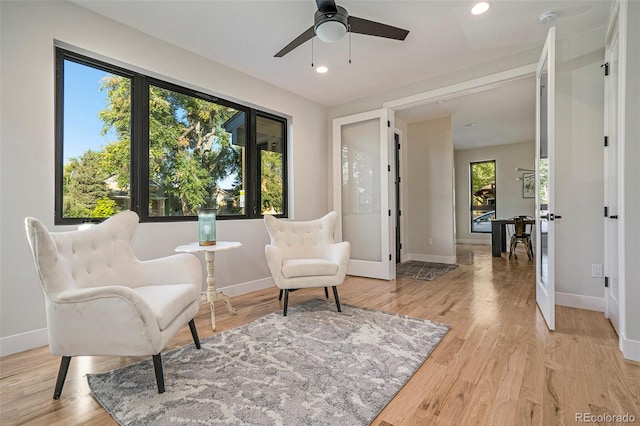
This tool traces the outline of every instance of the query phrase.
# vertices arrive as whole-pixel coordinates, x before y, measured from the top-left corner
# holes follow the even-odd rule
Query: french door
[[[555,220],[560,218],[554,211],[554,169],[555,117],[555,26],[549,30],[538,65],[536,73],[536,85],[537,89],[536,104],[536,194],[535,202],[536,210],[536,301],[549,329],[555,330],[555,291],[554,268],[555,261],[554,240]]]
[[[336,119],[333,122],[333,205],[339,216],[337,230],[338,238],[351,243],[351,257],[347,274],[389,280],[395,278],[395,264],[390,244],[395,241],[389,202],[394,192],[391,168],[389,160],[393,142],[393,113],[386,108]]]
[[[608,287],[605,287],[605,316],[609,318],[618,335],[622,336],[621,307],[621,293],[619,275],[619,246],[620,242],[618,214],[620,209],[619,196],[619,166],[620,162],[618,129],[620,120],[618,104],[619,100],[619,35],[618,22],[619,10],[615,10],[608,29],[605,51],[606,76],[605,85],[605,130],[607,137],[607,142],[604,153],[604,166],[605,180],[604,193],[606,210],[604,221],[605,250],[604,269]]]

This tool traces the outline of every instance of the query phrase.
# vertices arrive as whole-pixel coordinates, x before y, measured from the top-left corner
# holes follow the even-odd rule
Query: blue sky
[[[96,150],[106,146],[108,142],[114,140],[114,134],[101,135],[102,123],[97,114],[106,106],[106,91],[100,91],[101,79],[110,73],[65,60],[64,65],[64,83],[65,87],[64,104],[64,163],[66,164],[71,157],[79,157],[89,149]]]

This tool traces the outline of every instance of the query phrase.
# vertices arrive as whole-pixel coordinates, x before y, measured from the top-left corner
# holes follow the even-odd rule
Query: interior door
[[[554,164],[553,160],[555,127],[555,26],[549,30],[538,65],[536,73],[537,90],[536,103],[536,214],[536,301],[549,329],[555,330],[555,293],[554,270],[554,234],[555,220],[560,217],[554,214],[553,172]]]
[[[389,280],[395,277],[395,265],[391,249],[391,243],[395,243],[394,228],[390,223],[392,219],[390,211],[390,200],[394,192],[391,176],[391,167],[389,161],[392,144],[393,114],[388,108],[335,119],[333,125],[333,205],[339,216],[337,231],[338,238],[351,243],[351,257],[347,274]]]
[[[608,286],[605,290],[605,316],[609,318],[618,335],[621,335],[620,297],[619,278],[618,274],[619,264],[619,255],[618,251],[619,239],[619,224],[618,217],[619,211],[618,188],[618,163],[619,159],[618,150],[618,124],[619,120],[618,103],[618,84],[619,34],[616,14],[609,28],[606,46],[606,58],[605,103],[605,130],[607,137],[607,143],[604,149],[604,162],[605,180],[604,193],[606,210],[605,217],[605,249],[604,270]]]

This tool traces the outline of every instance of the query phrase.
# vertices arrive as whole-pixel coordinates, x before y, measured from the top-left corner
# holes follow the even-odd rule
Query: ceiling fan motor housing
[[[342,7],[336,5],[336,11],[316,11],[314,17],[314,33],[323,41],[330,43],[338,41],[348,30],[348,12]]]

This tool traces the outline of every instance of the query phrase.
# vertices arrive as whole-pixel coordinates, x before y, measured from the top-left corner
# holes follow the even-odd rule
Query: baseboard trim
[[[406,255],[406,260],[412,260],[417,261],[439,263],[452,264],[456,264],[457,260],[457,256],[442,256],[434,255],[414,254],[410,253]]]
[[[252,292],[269,288],[275,286],[274,280],[270,277],[257,280],[233,285],[221,288],[216,289],[225,293],[224,294],[230,297],[246,294]]]
[[[491,245],[492,243],[490,239],[486,240],[476,239],[457,239],[455,244],[463,244],[484,245]]]
[[[35,348],[48,345],[48,333],[47,328],[40,329],[18,334],[0,338],[0,356],[2,357]]]
[[[640,341],[636,340],[628,339],[624,338],[620,338],[620,350],[622,351],[624,358],[633,361],[640,362]]]
[[[591,310],[593,311],[604,312],[604,298],[598,297],[587,296],[575,294],[556,292],[555,295],[555,301],[557,305],[581,309]]]

